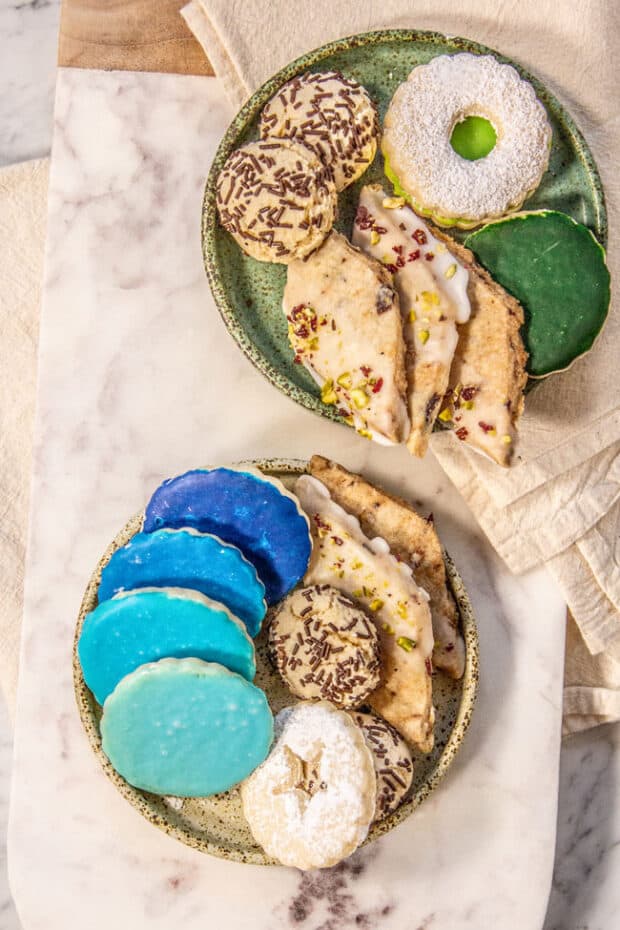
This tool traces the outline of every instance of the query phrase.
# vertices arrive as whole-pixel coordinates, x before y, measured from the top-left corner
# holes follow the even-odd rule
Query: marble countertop
[[[620,835],[620,728],[609,726],[572,739],[565,744],[562,753],[557,853],[552,892],[544,930],[613,930],[617,921]],[[0,76],[3,93],[0,97],[0,165],[46,154],[49,150],[52,116],[56,36],[59,8],[58,0],[22,2],[18,0],[2,0],[0,7]],[[0,930],[18,930],[19,922],[12,904],[6,876],[4,845],[11,765],[11,728],[4,708],[0,708]]]

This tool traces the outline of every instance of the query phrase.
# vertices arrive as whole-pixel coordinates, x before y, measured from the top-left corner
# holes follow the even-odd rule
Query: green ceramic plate
[[[218,223],[215,202],[215,181],[229,154],[241,144],[258,137],[258,120],[263,106],[286,80],[306,71],[336,69],[364,84],[378,105],[381,119],[397,86],[404,81],[414,66],[425,63],[437,55],[467,51],[477,54],[493,54],[498,60],[512,64],[533,86],[546,108],[554,133],[549,167],[536,193],[526,201],[523,209],[551,209],[565,212],[591,229],[602,245],[606,245],[607,225],[605,205],[599,174],[587,144],[569,114],[543,84],[510,59],[469,40],[429,32],[393,30],[360,35],[333,42],[294,61],[262,86],[246,103],[228,129],[218,149],[205,188],[202,218],[202,243],[205,268],[216,304],[231,334],[247,357],[273,384],[302,405],[330,419],[341,421],[334,407],[322,404],[317,387],[302,366],[294,364],[280,302],[286,277],[286,266],[258,262],[246,256]],[[340,214],[336,227],[349,235],[361,187],[367,183],[385,181],[381,154],[359,181],[344,191],[339,198]],[[453,233],[462,240],[465,233]]]
[[[97,566],[86,589],[76,627],[73,656],[74,686],[79,713],[90,743],[105,772],[123,796],[148,820],[170,835],[201,851],[227,859],[256,864],[276,865],[255,842],[243,817],[240,797],[237,789],[209,798],[164,798],[132,787],[113,768],[102,750],[100,731],[101,708],[84,682],[77,654],[77,644],[85,615],[97,605],[97,592],[102,569],[117,549],[126,544],[142,527],[143,512],[132,518],[113,540]],[[457,605],[466,648],[465,676],[458,682],[438,672],[433,677],[433,697],[436,709],[435,744],[432,754],[426,755],[414,752],[414,779],[411,792],[397,810],[384,820],[372,827],[366,842],[371,841],[393,829],[414,811],[437,785],[453,761],[469,724],[476,695],[478,676],[478,636],[473,612],[461,578],[447,554],[445,560],[449,584]],[[257,639],[257,669],[256,684],[265,690],[274,713],[296,701],[272,668],[267,655],[266,637],[263,632]],[[299,461],[271,460],[251,463],[289,484],[305,470],[305,463]]]

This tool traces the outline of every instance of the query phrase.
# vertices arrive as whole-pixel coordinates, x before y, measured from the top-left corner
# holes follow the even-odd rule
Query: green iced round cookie
[[[487,225],[467,237],[465,243],[495,280],[520,301],[525,312],[524,342],[529,353],[528,372],[535,379],[566,369],[573,361],[591,348],[607,317],[610,298],[610,275],[605,263],[605,252],[588,228],[578,223],[565,214],[552,210],[516,214]]]

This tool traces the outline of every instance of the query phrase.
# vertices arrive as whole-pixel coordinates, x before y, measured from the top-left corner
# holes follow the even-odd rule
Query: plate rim
[[[259,865],[282,865],[263,852],[243,851],[198,836],[190,830],[169,821],[155,811],[145,796],[150,794],[130,785],[112,766],[104,752],[94,709],[97,702],[84,680],[78,654],[78,643],[85,615],[91,608],[99,582],[102,568],[130,531],[132,535],[140,529],[145,511],[137,511],[116,534],[98,561],[86,585],[75,625],[72,650],[73,687],[79,716],[90,746],[103,770],[119,792],[144,818],[170,836],[199,851],[230,861]],[[443,779],[459,751],[470,723],[477,697],[479,677],[479,636],[473,608],[461,577],[450,556],[442,547],[449,587],[456,601],[465,645],[465,669],[462,679],[462,689],[456,719],[436,766],[421,786],[388,817],[372,825],[362,847],[394,829],[413,813]],[[308,460],[273,458],[266,459],[244,460],[233,465],[256,467],[268,474],[307,474]]]
[[[596,229],[593,233],[603,249],[607,249],[608,221],[605,194],[599,170],[586,139],[568,110],[543,82],[518,62],[490,47],[464,37],[447,35],[438,31],[410,29],[384,29],[355,34],[332,41],[303,54],[280,69],[256,90],[234,116],[218,146],[205,182],[201,212],[201,243],[204,268],[216,307],[227,329],[237,346],[257,370],[276,388],[301,406],[326,419],[344,426],[344,421],[335,408],[322,403],[319,396],[294,383],[273,364],[248,336],[227,298],[226,288],[216,258],[215,239],[218,223],[215,193],[217,177],[226,159],[251,120],[284,82],[330,55],[355,47],[393,42],[446,43],[455,53],[464,51],[479,55],[491,55],[501,62],[511,65],[522,78],[530,82],[543,103],[549,101],[558,112],[593,183],[593,199],[596,217]],[[532,379],[532,388],[546,378],[555,372],[538,379]]]

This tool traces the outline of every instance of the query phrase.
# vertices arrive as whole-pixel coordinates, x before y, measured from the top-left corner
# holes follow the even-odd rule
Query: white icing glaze
[[[469,408],[463,404],[462,399],[450,406],[452,413],[452,424],[457,434],[459,429],[466,428],[469,437],[476,436],[476,442],[468,442],[468,447],[497,463],[505,452],[506,446],[513,447],[517,440],[518,434],[508,407],[493,396],[489,396],[489,391],[478,371],[471,365],[463,363],[460,374],[464,385],[477,387],[471,402],[474,405]],[[488,431],[480,425],[481,423],[492,428]]]
[[[383,206],[383,202],[389,195],[378,185],[367,185],[361,190],[360,205],[364,206],[375,219],[377,225],[388,231],[380,235],[380,241],[375,245],[370,244],[372,229],[362,229],[354,222],[352,242],[385,264],[384,260],[388,255],[392,264],[396,259],[395,246],[403,246],[405,256],[419,249],[421,258],[417,260],[433,275],[436,287],[454,305],[454,320],[461,324],[467,322],[471,313],[471,307],[467,291],[469,279],[469,271],[449,250],[443,242],[435,237],[426,223],[407,205],[390,209]],[[414,266],[418,262],[407,262],[404,267],[395,273],[396,284],[410,264]],[[412,235],[417,230],[422,230],[426,241],[418,242]],[[433,254],[432,262],[425,259],[428,254]],[[456,269],[452,275],[453,265]],[[401,230],[401,224],[406,228]]]
[[[354,410],[350,407],[343,396],[340,396],[338,406],[347,412],[348,416],[352,418],[354,427],[358,432],[364,430],[370,434],[372,441],[384,446],[394,446],[398,444],[392,440],[375,430]],[[322,377],[310,363],[308,359],[304,357],[301,362],[320,388],[324,386],[326,379]]]
[[[387,542],[381,537],[370,539],[363,533],[358,519],[347,512],[332,499],[327,488],[319,480],[303,474],[297,481],[295,487],[304,508],[315,523],[317,517],[333,529],[332,540],[335,536],[343,542],[333,546],[328,555],[320,545],[315,544],[305,582],[334,585],[367,606],[370,602],[381,600],[382,605],[372,612],[378,626],[385,624],[399,632],[405,622],[407,633],[416,643],[421,660],[431,656],[434,643],[427,592],[416,583],[410,566],[397,560],[391,553]],[[359,589],[365,589],[370,593],[360,596]],[[358,562],[360,568],[353,568]],[[319,522],[319,542],[321,529]]]

